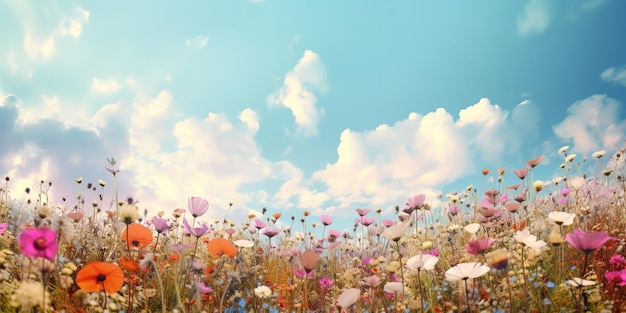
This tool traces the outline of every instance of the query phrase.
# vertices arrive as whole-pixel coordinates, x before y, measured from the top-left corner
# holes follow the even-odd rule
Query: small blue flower
[[[546,282],[546,287],[552,289],[554,289],[556,286],[554,282],[550,281]]]

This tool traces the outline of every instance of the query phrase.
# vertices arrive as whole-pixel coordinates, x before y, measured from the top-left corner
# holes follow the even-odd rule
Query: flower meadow
[[[332,215],[304,213],[300,216],[287,216],[288,211],[262,209],[262,214],[245,216],[240,223],[231,221],[227,212],[206,223],[209,201],[199,196],[188,196],[186,207],[151,215],[133,198],[120,199],[116,181],[123,176],[113,159],[108,160],[111,184],[99,179],[95,185],[76,178],[77,196],[57,204],[45,203],[53,185],[42,180],[37,192],[11,190],[11,177],[6,177],[0,198],[0,311],[5,312],[626,312],[626,222],[624,148],[610,155],[601,150],[586,158],[568,152],[568,146],[558,150],[562,162],[551,179],[539,180],[533,172],[545,157],[534,158],[512,170],[501,168],[493,173],[485,168],[480,189],[471,185],[464,190],[452,191],[429,203],[424,194],[409,195],[400,207],[384,209],[353,208],[353,229],[337,230]],[[103,205],[104,195],[116,199],[112,205]],[[85,200],[93,194],[94,202]]]

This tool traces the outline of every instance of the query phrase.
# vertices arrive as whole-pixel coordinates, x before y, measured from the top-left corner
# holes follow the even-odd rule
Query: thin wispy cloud
[[[550,23],[550,14],[548,1],[536,0],[530,0],[524,7],[524,11],[516,18],[518,33],[523,36],[543,33],[548,27]]]
[[[189,48],[201,49],[207,46],[209,40],[209,36],[204,36],[200,35],[192,38],[187,38],[185,41],[186,46]]]
[[[600,77],[603,80],[610,83],[622,85],[626,87],[626,66],[623,66],[618,68],[614,67],[608,68],[604,71],[602,73]]]

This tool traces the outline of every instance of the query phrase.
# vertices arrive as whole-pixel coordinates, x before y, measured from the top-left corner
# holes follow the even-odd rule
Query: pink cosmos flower
[[[527,164],[532,168],[536,167],[539,163],[545,159],[545,155],[544,157],[543,155],[531,160],[527,160]]]
[[[281,230],[274,228],[266,228],[262,233],[266,236],[270,238],[274,237],[275,236],[281,232]]]
[[[84,212],[82,210],[79,210],[75,211],[67,213],[67,216],[75,223],[79,222],[82,218],[84,216]]]
[[[188,203],[187,207],[191,215],[195,218],[200,216],[204,214],[208,211],[209,205],[208,201],[202,198],[198,197],[189,197],[188,199]]]
[[[7,223],[6,222],[4,223],[0,223],[0,235],[4,233],[6,231],[7,227]]]
[[[450,215],[454,216],[458,215],[461,211],[461,210],[460,206],[456,205],[451,205],[448,210],[449,210]]]
[[[356,209],[357,213],[361,216],[364,216],[368,214],[370,211],[370,209],[366,208],[362,209],[358,208]]]
[[[419,194],[409,198],[407,202],[408,206],[413,209],[419,209],[423,207],[426,196],[425,194]]]
[[[261,229],[266,228],[268,225],[262,221],[258,219],[254,221],[254,226],[255,228],[260,230]]]
[[[529,166],[525,166],[523,169],[515,170],[514,171],[514,172],[519,179],[523,180],[527,175],[529,170]]]
[[[328,225],[332,224],[332,217],[329,215],[321,215],[321,221],[324,226],[328,226]]]
[[[369,226],[375,222],[376,221],[376,217],[371,217],[362,216],[362,217],[356,221],[365,226]]]
[[[586,232],[579,229],[575,229],[573,233],[566,234],[566,240],[571,246],[588,254],[593,252],[604,245],[604,243],[614,238],[609,236],[607,232]]]
[[[19,237],[20,248],[23,255],[33,258],[40,257],[45,258],[53,262],[57,252],[58,245],[56,232],[46,227],[41,227],[39,228],[32,228],[24,230]]]
[[[484,253],[495,241],[495,239],[490,237],[487,237],[487,238],[475,240],[470,241],[466,246],[466,251],[470,254],[475,255]]]

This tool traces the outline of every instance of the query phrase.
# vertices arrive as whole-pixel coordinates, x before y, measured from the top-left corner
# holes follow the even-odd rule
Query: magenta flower
[[[601,247],[605,243],[613,238],[609,236],[607,232],[585,232],[579,229],[575,229],[573,233],[568,233],[566,236],[566,241],[572,246],[577,249],[582,251],[587,254],[591,253]]]
[[[605,272],[604,277],[608,280],[619,286],[626,286],[626,270],[623,270],[619,271],[615,271]]]
[[[609,262],[610,262],[611,265],[615,265],[618,266],[626,263],[626,259],[624,256],[617,254],[611,257]]]
[[[333,285],[333,280],[327,277],[324,277],[319,280],[319,281],[320,286],[324,289],[325,289],[329,290]]]
[[[25,230],[21,233],[19,240],[20,248],[23,255],[34,258],[39,257],[45,258],[53,262],[57,252],[58,245],[56,232],[46,227],[41,227],[39,228],[33,228]]]
[[[490,237],[487,237],[487,238],[475,240],[470,241],[466,246],[466,251],[470,254],[475,255],[484,253],[495,241],[495,239]]]
[[[209,205],[208,201],[202,198],[198,197],[189,197],[188,200],[188,204],[187,206],[190,213],[194,218],[198,217],[202,215],[208,211]]]
[[[6,222],[4,223],[0,223],[0,235],[4,233],[6,231],[7,227],[7,223]]]
[[[331,216],[329,215],[321,215],[321,221],[324,226],[328,226],[328,225],[332,224],[333,221]]]
[[[186,233],[194,235],[196,237],[200,237],[205,235],[209,233],[210,232],[209,228],[206,223],[202,223],[201,227],[193,227],[189,225],[186,219],[183,219],[184,228]]]

